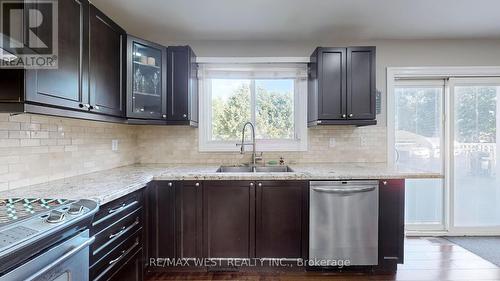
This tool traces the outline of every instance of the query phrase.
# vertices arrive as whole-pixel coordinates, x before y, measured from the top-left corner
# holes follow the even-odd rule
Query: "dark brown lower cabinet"
[[[145,242],[143,223],[144,219],[143,190],[139,190],[110,202],[103,205],[95,216],[90,231],[90,235],[95,237],[95,242],[90,246],[89,269],[90,280],[97,281],[121,280],[122,281],[142,281],[144,265],[143,246]]]
[[[283,258],[307,258],[308,244],[308,181],[181,181],[158,181],[151,184],[148,191],[149,243],[147,257],[152,258],[162,257],[189,258],[247,258],[260,257]]]
[[[149,215],[148,219],[150,226],[148,229],[148,241],[149,239],[147,258],[175,258],[175,248],[176,244],[175,239],[175,185],[180,183],[157,181],[151,183],[148,187],[148,215]]]
[[[404,205],[405,183],[404,179],[394,179],[392,180],[381,180],[379,186],[379,264],[378,268],[380,271],[391,272],[395,272],[398,264],[404,263]]]
[[[112,281],[143,281],[143,271],[142,258],[143,254],[142,249],[134,254],[130,259],[126,260],[117,273],[108,280]]]
[[[202,186],[201,182],[185,181],[187,182],[178,182],[174,184],[175,188],[175,210],[176,248],[176,257],[181,258],[198,258],[202,257],[202,230],[203,226],[202,221]]]
[[[290,259],[308,258],[309,226],[309,183],[304,181],[156,181],[149,185],[147,195],[148,239],[147,258],[288,258]],[[404,180],[381,180],[379,186],[379,265],[374,267],[374,271],[387,272],[395,272],[398,263],[403,263],[404,237]],[[162,270],[165,268],[149,268],[153,270]]]
[[[250,258],[255,257],[255,183],[246,181],[208,181],[203,184],[203,256],[211,258]]]
[[[257,182],[256,195],[256,257],[261,258],[307,258],[308,236],[307,224],[308,220],[307,202],[308,194],[307,189],[308,183],[297,181],[263,181]]]

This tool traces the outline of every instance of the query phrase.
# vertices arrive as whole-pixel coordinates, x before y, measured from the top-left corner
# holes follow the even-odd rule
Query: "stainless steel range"
[[[89,233],[88,229],[94,216],[98,209],[98,204],[90,200],[80,200],[20,198],[12,198],[8,199],[0,199],[0,281],[30,280],[57,281],[69,280],[88,281],[89,245],[93,242],[93,238],[89,238]]]

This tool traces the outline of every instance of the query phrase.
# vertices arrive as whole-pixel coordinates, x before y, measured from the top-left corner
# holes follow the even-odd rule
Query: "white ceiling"
[[[174,41],[209,40],[313,40],[319,41],[397,39],[433,39],[500,38],[500,0],[494,0],[92,0],[94,4],[125,28],[129,33],[159,42]]]

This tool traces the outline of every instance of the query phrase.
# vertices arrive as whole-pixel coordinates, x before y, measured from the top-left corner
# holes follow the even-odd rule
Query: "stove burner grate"
[[[37,213],[47,211],[53,208],[69,202],[69,200],[65,199],[52,199],[30,198],[9,198],[7,199],[0,199],[0,225],[28,217],[32,216]]]

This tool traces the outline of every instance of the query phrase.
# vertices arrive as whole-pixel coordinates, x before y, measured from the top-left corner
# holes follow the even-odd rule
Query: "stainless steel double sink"
[[[254,166],[256,167],[248,166],[220,166],[218,170],[215,172],[222,173],[280,173],[293,172],[293,170],[288,166]]]

